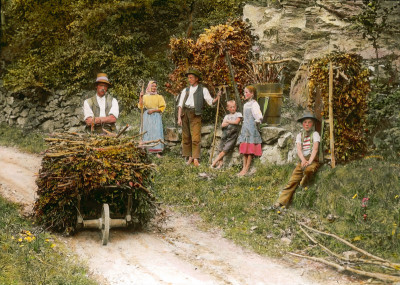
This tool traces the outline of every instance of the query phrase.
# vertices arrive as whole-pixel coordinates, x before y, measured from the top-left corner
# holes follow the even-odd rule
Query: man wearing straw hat
[[[116,130],[115,124],[117,119],[119,115],[119,108],[117,100],[107,93],[108,87],[109,89],[111,85],[106,74],[104,73],[98,73],[96,81],[96,95],[84,101],[84,120],[86,124],[86,129],[87,131],[99,134],[99,133],[103,133],[103,129],[112,132]]]
[[[201,73],[196,69],[190,69],[186,74],[190,86],[182,90],[179,98],[178,107],[178,125],[182,126],[182,156],[187,158],[187,164],[189,165],[193,162],[194,166],[199,166],[201,135],[201,119],[204,103],[205,100],[210,107],[219,99],[220,93],[213,99],[210,94],[208,89],[201,84]]]

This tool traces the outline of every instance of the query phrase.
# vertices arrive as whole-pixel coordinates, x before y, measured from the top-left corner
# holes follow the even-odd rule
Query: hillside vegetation
[[[238,17],[241,13],[241,4],[245,1],[233,0],[212,1],[208,0],[193,0],[189,1],[177,0],[167,1],[161,0],[109,1],[97,0],[49,0],[45,1],[28,0],[24,1],[5,1],[1,8],[6,18],[1,40],[1,59],[5,62],[3,73],[5,87],[16,92],[22,91],[33,96],[38,96],[43,92],[59,89],[67,89],[72,92],[76,90],[90,88],[97,72],[106,72],[112,80],[114,92],[122,103],[128,104],[137,94],[140,79],[154,79],[164,82],[172,68],[168,55],[168,43],[172,35],[190,37],[197,35],[207,26],[224,22],[230,17]]]

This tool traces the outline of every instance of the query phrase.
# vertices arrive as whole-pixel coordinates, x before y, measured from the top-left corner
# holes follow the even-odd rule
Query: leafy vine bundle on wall
[[[332,53],[324,57],[312,60],[310,65],[309,82],[309,88],[310,92],[308,106],[313,111],[318,90],[321,94],[323,106],[321,114],[323,117],[328,118],[329,114],[328,110],[329,106],[329,61],[334,65],[333,75],[333,103],[335,150],[335,157],[337,162],[346,162],[358,158],[366,152],[367,146],[365,133],[365,129],[367,106],[367,96],[370,91],[369,74],[368,70],[361,65],[362,57],[356,54]],[[325,131],[324,141],[329,143],[329,133]]]

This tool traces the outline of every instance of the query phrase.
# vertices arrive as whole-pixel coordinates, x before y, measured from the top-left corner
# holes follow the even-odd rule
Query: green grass
[[[36,227],[31,221],[20,217],[17,206],[7,202],[0,196],[0,284],[30,284],[34,285],[39,284],[80,284],[84,285],[89,284],[97,284],[88,278],[86,269],[64,248],[62,243],[60,243],[51,235],[42,231],[40,227]]]
[[[259,161],[255,160],[256,173],[248,177],[239,178],[235,175],[240,171],[239,166],[221,170],[208,169],[206,152],[203,153],[202,165],[198,168],[186,166],[176,148],[172,150],[166,150],[162,159],[154,158],[154,162],[159,165],[155,175],[154,190],[160,201],[182,212],[199,214],[207,225],[220,227],[227,237],[239,244],[252,249],[259,253],[271,256],[280,256],[289,251],[299,251],[313,255],[325,255],[316,247],[310,246],[310,242],[299,229],[299,222],[304,222],[318,229],[333,233],[374,254],[400,263],[400,166],[398,157],[392,161],[379,157],[370,157],[331,169],[328,165],[322,166],[315,177],[314,182],[305,190],[298,190],[290,208],[279,211],[268,211],[267,208],[275,202],[282,188],[288,180],[295,165],[261,165]],[[15,141],[12,145],[26,146],[29,137],[33,135],[36,141],[41,141],[40,133],[30,134],[20,137],[15,137],[16,129],[12,132],[1,126],[0,130],[5,135],[0,143]],[[133,135],[137,134],[140,120],[140,112],[133,112],[120,118],[121,125],[128,123],[135,127],[128,134]],[[339,254],[350,249],[329,238],[323,238],[322,242]],[[369,198],[367,207],[362,207],[362,198]],[[202,178],[199,173],[209,173],[210,179]],[[333,216],[335,221],[327,219],[328,215]],[[167,120],[164,126],[173,124]],[[24,270],[20,267],[14,270]]]
[[[277,257],[288,251],[305,250],[312,250],[307,239],[299,229],[298,222],[305,221],[315,227],[336,234],[377,255],[399,262],[400,242],[400,181],[400,164],[374,159],[365,159],[332,169],[328,166],[323,166],[317,174],[314,183],[306,190],[298,190],[291,207],[280,211],[268,211],[267,209],[277,199],[279,192],[288,180],[294,165],[277,166],[273,165],[262,165],[256,160],[257,173],[249,177],[239,178],[234,175],[240,171],[237,167],[218,171],[209,169],[204,161],[200,168],[187,167],[177,153],[169,153],[157,162],[159,166],[155,179],[155,189],[160,200],[186,213],[198,213],[209,225],[221,227],[227,237],[244,246],[251,248],[257,252]],[[339,253],[350,249],[326,238],[324,242]],[[211,175],[211,180],[203,179],[199,175],[202,171]],[[367,207],[363,208],[361,204],[364,197],[370,198]],[[335,222],[329,222],[326,218],[330,214],[336,217]],[[290,239],[290,244],[283,243],[282,238]],[[364,213],[368,215],[364,221]],[[314,250],[313,254],[321,254]]]
[[[22,150],[27,152],[34,153],[39,153],[45,150],[44,134],[39,132],[26,132],[21,129],[14,127],[12,127],[4,123],[0,123],[0,145],[12,147],[17,147]]]

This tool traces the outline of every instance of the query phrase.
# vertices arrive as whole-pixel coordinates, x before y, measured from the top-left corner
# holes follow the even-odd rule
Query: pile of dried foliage
[[[81,197],[81,214],[87,218],[99,218],[102,204],[107,202],[110,207],[111,218],[124,216],[127,210],[127,195],[132,194],[133,205],[131,212],[133,220],[133,226],[144,226],[154,214],[156,209],[154,198],[149,189],[152,180],[153,166],[150,162],[145,151],[131,138],[120,138],[100,136],[91,136],[84,134],[67,133],[69,134],[54,134],[45,140],[49,146],[42,161],[42,165],[36,182],[38,187],[38,198],[34,207],[35,215],[40,223],[53,230],[71,233],[75,230],[78,210],[77,205],[78,197]]]

